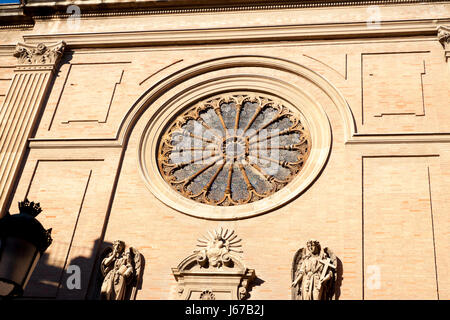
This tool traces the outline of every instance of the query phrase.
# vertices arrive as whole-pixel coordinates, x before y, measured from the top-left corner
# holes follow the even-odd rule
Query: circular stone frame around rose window
[[[190,216],[214,220],[232,220],[246,218],[265,213],[278,208],[301,194],[317,177],[325,164],[330,151],[331,141],[331,128],[325,112],[321,106],[302,90],[278,79],[255,76],[212,79],[206,83],[187,89],[178,97],[162,104],[147,125],[142,136],[139,148],[139,162],[141,171],[147,186],[156,197],[168,206]],[[170,141],[170,129],[178,126],[182,133],[190,113],[201,103],[219,101],[230,103],[234,99],[262,99],[276,110],[283,109],[280,114],[284,112],[291,114],[291,126],[293,118],[297,120],[304,133],[303,138],[306,143],[298,155],[297,161],[285,161],[284,165],[293,169],[283,183],[279,183],[276,188],[261,193],[250,191],[252,188],[257,191],[254,184],[242,186],[251,193],[251,197],[232,197],[232,190],[224,190],[223,196],[205,200],[205,192],[200,191],[211,181],[211,177],[195,190],[181,191],[176,189],[183,184],[171,183],[184,180],[175,178],[172,171],[164,169],[162,162],[170,163],[167,157],[168,145],[164,146],[164,141]],[[230,157],[242,159],[247,153],[248,143],[243,136],[221,135],[221,145],[218,140],[214,142],[213,147],[222,159],[229,160],[230,154],[223,152],[229,146],[237,150],[237,154]],[[246,150],[239,154],[240,147]],[[236,170],[242,171],[237,163]],[[223,129],[223,118],[220,122]],[[203,198],[195,197],[196,193]]]

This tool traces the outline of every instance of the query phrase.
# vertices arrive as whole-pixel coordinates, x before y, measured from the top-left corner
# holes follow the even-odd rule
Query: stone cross
[[[327,273],[329,268],[336,269],[336,266],[331,263],[331,259],[329,258],[325,259],[327,260],[320,260],[318,261],[324,265],[324,268],[322,272],[321,279],[321,280],[324,279]]]

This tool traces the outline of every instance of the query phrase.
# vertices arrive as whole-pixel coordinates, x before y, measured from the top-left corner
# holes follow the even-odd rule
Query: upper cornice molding
[[[78,6],[81,10],[80,17],[89,17],[143,15],[218,12],[243,11],[274,10],[285,9],[330,7],[343,6],[361,6],[406,4],[441,3],[450,2],[450,0],[275,0],[188,0],[168,0],[164,1],[158,0],[143,0],[139,1],[131,0],[55,0],[51,1],[45,0],[21,0],[24,11],[28,16],[37,19],[42,19],[65,18],[71,15],[67,13],[67,8],[72,5]]]
[[[57,0],[50,1],[45,0],[20,0],[21,4],[0,4],[0,30],[17,29],[29,29],[33,27],[36,20],[51,19],[64,19],[73,16],[74,11],[67,12],[69,6],[77,5],[81,11],[76,15],[82,18],[111,17],[153,15],[209,13],[251,11],[315,8],[385,5],[419,5],[429,3],[449,3],[450,0],[275,0],[189,0],[168,0],[164,1],[158,0]]]
[[[183,45],[212,43],[216,44],[225,43],[241,43],[245,42],[317,40],[368,38],[411,36],[436,36],[438,26],[450,24],[450,19],[433,19],[431,20],[391,21],[381,22],[377,28],[367,28],[367,24],[362,22],[327,24],[275,26],[231,28],[197,29],[187,29],[152,31],[110,32],[100,33],[88,33],[23,35],[23,39],[29,44],[48,43],[60,41],[65,41],[70,49],[85,48],[94,48],[160,45]]]
[[[23,3],[19,4],[0,4],[0,29],[22,28],[26,27],[30,27],[32,22],[32,18],[25,13],[23,7]]]

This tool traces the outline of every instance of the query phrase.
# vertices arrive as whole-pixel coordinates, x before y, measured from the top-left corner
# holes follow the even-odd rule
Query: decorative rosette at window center
[[[249,203],[268,197],[287,185],[300,171],[307,160],[311,147],[311,140],[309,132],[300,116],[281,103],[261,95],[231,94],[211,98],[197,103],[172,121],[162,136],[158,151],[158,164],[161,175],[175,190],[185,197],[201,203],[218,206],[231,206]]]

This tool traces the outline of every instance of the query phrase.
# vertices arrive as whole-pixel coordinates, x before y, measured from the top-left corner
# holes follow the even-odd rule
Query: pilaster
[[[3,213],[16,178],[19,173],[20,165],[25,153],[28,139],[33,131],[39,113],[58,64],[62,56],[65,46],[64,41],[48,46],[42,43],[35,46],[18,43],[13,55],[19,59],[14,71],[14,75],[0,112],[0,207]]]

